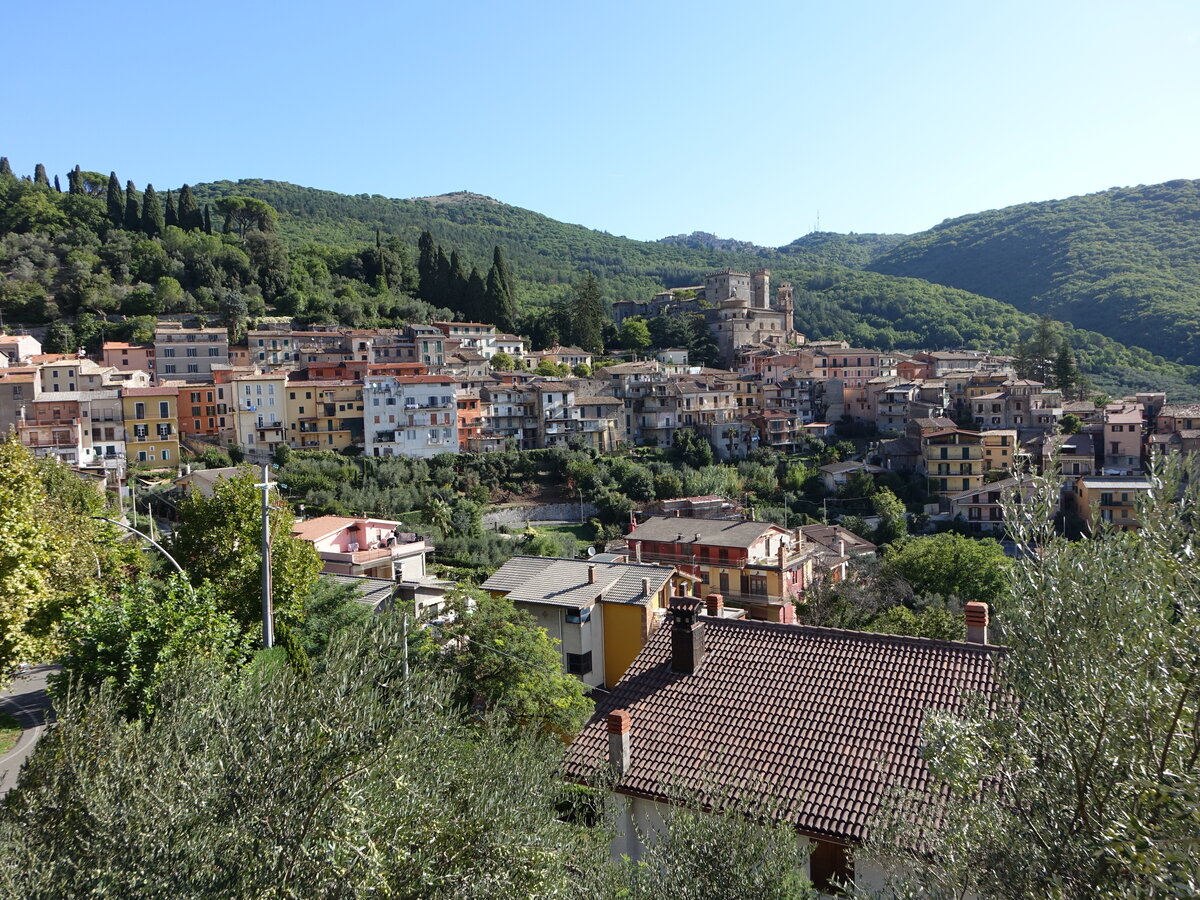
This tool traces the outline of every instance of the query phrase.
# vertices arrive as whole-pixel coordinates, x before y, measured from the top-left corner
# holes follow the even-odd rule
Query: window
[[[162,356],[165,357],[171,358],[175,356],[175,352],[174,348],[167,347],[162,349]]]
[[[584,675],[589,674],[592,670],[592,653],[590,651],[581,654],[567,653],[567,670],[569,674],[578,675]]]
[[[166,461],[170,459],[170,450],[161,450],[161,460]]]
[[[134,406],[134,419],[145,419],[145,402],[136,402]]]
[[[190,348],[186,348],[186,357],[197,357],[197,349],[193,347],[188,347]]]
[[[220,354],[219,348],[213,347],[208,348],[208,357],[218,357]]]
[[[159,401],[159,418],[171,418],[169,401]]]
[[[198,364],[187,364],[187,373],[198,373],[199,369]]]
[[[578,624],[590,621],[591,615],[591,607],[585,607],[578,609],[569,609],[566,613],[566,621],[569,623]]]
[[[176,366],[173,364],[164,364],[163,370],[165,374],[174,374],[176,371]]]

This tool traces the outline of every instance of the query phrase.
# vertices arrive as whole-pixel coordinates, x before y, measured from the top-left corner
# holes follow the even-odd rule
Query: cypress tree
[[[68,193],[76,195],[84,193],[81,172],[81,167],[77,164],[74,168],[68,175]]]
[[[463,313],[465,318],[472,321],[488,322],[487,295],[487,288],[484,280],[477,268],[473,266],[468,277],[464,298]]]
[[[485,291],[485,314],[482,320],[496,326],[499,331],[512,334],[516,328],[516,309],[514,301],[508,291],[501,270],[493,263],[488,274]]]
[[[516,290],[515,283],[515,278],[503,255],[500,247],[495,244],[493,255],[493,265],[496,266],[501,277],[509,297],[512,301],[515,309]]]
[[[0,157],[0,176],[12,176],[14,175],[9,159],[6,157]]]
[[[125,202],[116,173],[113,170],[110,174],[107,185],[106,199],[107,215],[111,223],[117,227],[121,226],[124,218]]]
[[[465,312],[467,283],[468,277],[460,255],[457,249],[452,252],[450,260],[450,269],[448,287],[448,305],[461,313]]]
[[[57,174],[54,177],[53,185],[56,192],[61,193],[61,189],[59,177]]]
[[[133,181],[127,180],[125,194],[125,207],[123,225],[126,230],[133,231],[139,230],[141,218],[135,187]]]
[[[51,185],[44,165],[40,163],[35,165],[34,180],[35,184],[47,187]]]
[[[211,235],[212,233],[212,224],[209,205],[206,202],[203,212],[203,229],[206,234]]]
[[[164,219],[164,227],[174,226],[178,227],[180,223],[171,191],[168,191],[165,208]]]
[[[1074,356],[1067,339],[1065,337],[1061,343],[1053,367],[1055,386],[1062,392],[1064,400],[1070,400],[1075,393],[1079,382],[1079,375]]]
[[[418,246],[419,251],[417,267],[418,271],[418,295],[420,299],[428,303],[432,303],[435,291],[436,271],[435,259],[436,253],[433,239],[430,231],[423,231],[419,239]]]
[[[603,327],[606,316],[599,282],[594,273],[588,271],[583,278],[573,287],[574,303],[570,311],[574,329],[573,339],[580,347],[593,353],[597,353],[603,351]]]
[[[451,280],[451,268],[449,259],[440,245],[436,249],[434,268],[434,305],[440,308],[450,306],[452,297]]]
[[[144,233],[150,236],[160,235],[164,226],[163,213],[156,193],[152,184],[148,184],[143,196],[142,207],[141,228]]]
[[[188,184],[184,184],[180,190],[178,209],[178,225],[185,230],[196,230],[203,227],[203,216],[194,197],[192,190]]]

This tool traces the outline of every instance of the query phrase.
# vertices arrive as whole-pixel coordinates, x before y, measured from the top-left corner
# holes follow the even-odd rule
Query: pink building
[[[313,543],[323,563],[323,571],[327,573],[369,577],[412,582],[426,580],[426,555],[433,549],[421,536],[402,530],[403,525],[399,522],[366,517],[323,516],[296,523],[292,531],[295,536]]]
[[[103,365],[114,367],[121,371],[143,371],[154,375],[155,350],[153,345],[140,345],[123,342],[105,342],[102,349]]]

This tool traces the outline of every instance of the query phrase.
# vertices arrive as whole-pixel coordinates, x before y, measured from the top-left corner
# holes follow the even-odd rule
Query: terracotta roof
[[[133,397],[174,396],[179,393],[179,388],[174,386],[161,385],[156,387],[152,387],[120,388],[122,397]]]
[[[630,766],[614,787],[619,792],[666,801],[678,789],[698,792],[703,803],[767,799],[778,804],[779,816],[807,835],[857,842],[866,838],[870,819],[893,786],[924,793],[930,786],[930,775],[921,755],[921,724],[926,713],[933,710],[961,711],[972,694],[997,702],[996,663],[1005,650],[998,647],[754,621],[702,617],[706,655],[693,675],[674,673],[670,667],[672,619],[669,615],[610,694],[601,695],[596,713],[567,752],[567,777],[583,780],[604,769],[608,759],[607,713],[619,709],[630,712]]]

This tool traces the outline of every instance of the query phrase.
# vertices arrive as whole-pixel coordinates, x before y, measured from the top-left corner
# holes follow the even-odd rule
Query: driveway
[[[14,717],[24,728],[13,748],[0,759],[0,797],[4,796],[17,783],[22,765],[31,753],[38,739],[48,723],[53,721],[53,714],[46,684],[47,676],[55,672],[58,668],[49,664],[30,667],[22,672],[7,689],[0,693],[0,709]]]

